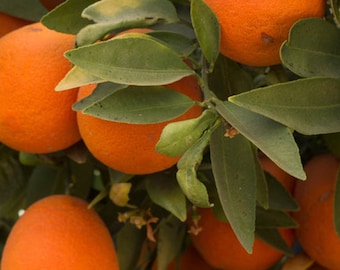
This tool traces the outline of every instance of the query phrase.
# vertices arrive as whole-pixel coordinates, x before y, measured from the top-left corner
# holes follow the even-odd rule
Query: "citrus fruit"
[[[166,169],[174,165],[180,158],[169,157],[156,152],[155,146],[159,139],[163,129],[168,123],[193,118],[199,116],[201,112],[201,107],[195,106],[181,116],[173,120],[154,124],[133,124],[109,121],[86,115],[81,112],[77,112],[78,124],[82,139],[92,154],[101,162],[111,168],[129,174],[147,174],[152,173]],[[195,100],[201,100],[201,93],[195,77],[186,77],[167,86],[184,94]],[[95,85],[80,86],[78,99],[79,100],[91,94],[95,88]]]
[[[72,48],[75,38],[74,36],[49,30],[40,23],[34,23],[15,30],[0,39],[0,141],[4,144],[19,151],[37,153],[46,153],[58,151],[68,147],[80,140],[80,136],[77,125],[76,114],[72,109],[72,105],[77,99],[77,89],[60,92],[56,92],[54,88],[70,69],[70,65],[63,55],[65,51]]]
[[[281,252],[259,239],[255,238],[252,254],[247,253],[239,242],[229,223],[220,221],[215,218],[211,209],[205,208],[207,209],[198,209],[200,216],[199,224],[202,229],[197,235],[192,235],[191,237],[193,245],[198,251],[206,262],[217,269],[230,270],[265,270],[280,260],[284,256]],[[293,244],[295,239],[293,231],[289,229],[279,229],[281,235],[290,247]]]
[[[296,230],[297,237],[304,251],[320,265],[332,270],[340,269],[340,239],[336,233],[334,223],[334,198],[336,179],[340,166],[340,160],[330,154],[324,154],[313,157],[305,166],[305,170],[307,177],[305,182],[297,181],[295,189],[294,196],[300,207],[300,211],[292,213],[299,226]]]
[[[281,44],[287,39],[289,31],[292,25],[300,19],[310,17],[323,17],[326,5],[325,0],[317,0],[313,1],[307,0],[289,0],[285,1],[257,0],[244,1],[240,0],[204,0],[207,5],[213,10],[219,22],[221,29],[220,52],[231,59],[242,64],[253,66],[265,66],[279,64],[280,60],[279,52]]]
[[[87,204],[84,200],[66,195],[54,195],[44,198],[32,204],[18,220],[13,227],[5,244],[3,253],[1,270],[29,270],[38,269],[69,270],[79,269],[86,270],[119,270],[115,248],[110,234],[107,228],[99,216],[93,209],[89,209]]]
[[[0,23],[1,21],[0,28],[0,37],[1,37],[10,32],[25,25],[32,23],[33,22],[27,21],[27,20],[12,16],[3,12],[0,12]]]

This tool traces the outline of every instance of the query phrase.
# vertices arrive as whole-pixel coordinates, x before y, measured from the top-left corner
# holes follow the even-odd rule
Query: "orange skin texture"
[[[298,181],[295,188],[294,195],[297,202],[300,206],[300,211],[292,213],[293,216],[299,224],[299,228],[296,229],[296,234],[299,241],[305,252],[320,265],[332,270],[340,269],[340,238],[337,236],[333,222],[334,218],[333,210],[336,177],[340,167],[340,160],[330,154],[323,154],[312,158],[304,167],[307,177],[305,182]]]
[[[78,269],[87,270],[118,270],[119,268],[115,248],[109,232],[105,225],[96,212],[92,209],[88,209],[88,204],[81,199],[65,195],[53,195],[42,199],[32,204],[18,220],[12,229],[4,248],[1,267],[2,270],[21,270],[36,269],[73,270]]]
[[[237,0],[204,0],[207,5],[215,12],[221,27],[220,52],[224,55],[239,63],[252,66],[265,66],[279,64],[281,63],[279,52],[281,45],[288,37],[289,31],[292,25],[300,19],[310,17],[324,17],[326,5],[325,0],[297,0],[278,1],[266,0],[251,0],[247,1]]]
[[[55,92],[54,88],[70,69],[71,65],[63,56],[65,51],[72,48],[75,40],[74,36],[56,32],[48,29],[40,23],[34,23],[13,31],[0,39],[0,141],[10,147],[19,151],[38,153],[48,153],[57,151],[67,148],[81,139],[77,125],[76,114],[72,109],[72,104],[77,100],[77,89],[60,92]]]
[[[202,110],[200,106],[194,106],[183,115],[173,120],[154,124],[133,124],[113,122],[86,115],[81,112],[77,112],[77,116],[79,129],[84,142],[91,153],[100,161],[111,168],[129,174],[148,174],[164,170],[176,164],[180,157],[169,157],[155,151],[155,147],[160,137],[162,130],[168,123],[197,117],[201,114]],[[184,94],[197,101],[201,100],[201,92],[195,77],[186,77],[178,81],[167,86]],[[78,100],[79,100],[89,95],[94,91],[95,85],[81,86],[79,90]]]
[[[192,235],[191,237],[193,245],[198,251],[206,262],[217,269],[230,270],[265,270],[276,263],[282,258],[283,254],[279,251],[257,238],[255,238],[252,254],[248,254],[240,244],[229,223],[219,221],[214,216],[212,210],[207,208],[205,209],[198,209],[201,217],[199,221],[199,225],[203,230],[196,235]],[[293,231],[289,229],[280,229],[280,233],[290,247],[295,242],[295,237]]]
[[[1,37],[10,32],[16,29],[26,25],[32,23],[32,22],[16,17],[10,15],[2,12],[0,12],[0,37]]]

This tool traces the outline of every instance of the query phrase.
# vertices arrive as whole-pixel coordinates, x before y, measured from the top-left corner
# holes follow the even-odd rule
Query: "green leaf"
[[[279,227],[286,228],[295,228],[299,226],[296,222],[290,215],[283,211],[276,210],[270,209],[266,209],[259,207],[257,207],[256,212],[256,229],[271,228],[275,228]]]
[[[210,150],[213,172],[218,193],[223,210],[232,228],[240,242],[247,252],[251,253],[254,240],[256,204],[256,171],[254,163],[254,158],[252,146],[249,141],[240,134],[231,139],[224,136],[225,129],[222,124],[212,135],[210,145]]]
[[[268,185],[266,179],[265,174],[262,168],[260,161],[258,157],[258,149],[254,147],[253,146],[254,162],[256,173],[256,180],[257,178],[256,187],[256,194],[258,204],[267,210],[269,207],[269,194]]]
[[[60,91],[65,90],[76,88],[84,85],[91,84],[100,83],[104,82],[104,79],[100,78],[77,66],[73,66],[72,68],[64,77],[58,84],[55,89],[56,91]]]
[[[125,89],[119,89],[116,91],[111,91],[111,94],[97,100],[85,108],[82,108],[82,112],[105,120],[136,124],[149,124],[158,123],[174,119],[180,116],[190,109],[195,103],[194,101],[187,96],[179,92],[169,88],[161,86],[149,86],[147,87],[131,86]]]
[[[251,91],[230,97],[228,100],[244,108],[263,115],[281,123],[301,133],[307,135],[340,132],[340,79],[321,77],[314,78],[300,79],[299,80],[276,84],[271,86],[255,89]]]
[[[340,214],[339,216],[340,210],[340,170],[338,170],[337,174],[335,191],[334,198],[334,224],[337,235],[340,237]]]
[[[215,62],[219,54],[220,36],[220,28],[219,23],[215,15],[211,9],[206,5],[204,1],[200,0],[191,0],[191,13],[192,23],[199,43],[203,53],[207,60],[210,65],[210,70],[212,70]]]
[[[255,145],[281,168],[290,174],[300,179],[305,179],[305,174],[301,163],[298,146],[297,146],[290,130],[281,124],[268,118],[256,113],[254,113],[227,101],[223,102],[216,99],[216,109],[223,117],[230,124]]]
[[[335,25],[323,19],[315,18],[299,20],[291,29],[288,40],[281,46],[281,57],[283,65],[298,75],[303,77],[322,76],[340,77],[340,31]]]
[[[117,235],[117,253],[119,264],[120,270],[130,270],[135,268],[137,264],[140,253],[145,237],[146,232],[142,229],[138,229],[133,225],[127,222],[119,231]]]
[[[159,226],[158,242],[157,247],[157,269],[162,270],[166,270],[168,265],[176,256],[179,253],[186,234],[186,228],[185,224],[177,219],[173,216],[169,216],[168,218],[162,220]]]
[[[187,216],[186,199],[184,195],[177,182],[175,175],[171,174],[162,174],[162,177],[158,174],[154,174],[146,176],[146,189],[152,201],[157,204],[171,213],[181,221],[185,221]]]
[[[72,34],[77,34],[82,28],[91,23],[92,22],[80,16],[84,8],[99,0],[68,0],[63,3],[44,16],[41,21],[45,26],[56,31],[61,32]]]
[[[336,156],[339,158],[340,158],[340,132],[336,133],[324,134],[322,137],[323,140],[328,149]]]
[[[296,202],[288,190],[276,179],[270,175],[271,174],[266,173],[266,179],[268,188],[269,204],[269,208],[272,209],[290,211],[296,211],[300,208]]]
[[[178,19],[176,11],[172,3],[166,0],[142,0],[144,1],[132,0],[119,1],[115,0],[101,0],[84,9],[82,16],[95,22],[95,24],[88,25],[79,32],[77,36],[77,44],[81,46],[92,43],[102,38],[111,31],[130,28],[141,28],[150,26],[157,23],[169,23],[176,22]]]
[[[256,236],[273,247],[282,252],[286,255],[288,256],[292,256],[294,255],[292,250],[287,244],[277,229],[265,228],[257,229],[256,230]]]
[[[194,74],[194,71],[189,68],[175,51],[165,46],[156,39],[144,34],[130,33],[102,42],[67,51],[65,55],[72,63],[76,65],[97,77],[120,84],[147,85],[161,85],[174,82],[184,77]]]
[[[330,0],[329,3],[330,1],[331,8],[331,12],[333,15],[333,17],[338,27],[339,25],[340,27],[340,5],[339,0]]]
[[[178,170],[177,173],[177,179],[180,186],[182,190],[187,197],[195,206],[202,207],[211,207],[211,203],[209,201],[209,197],[206,186],[197,178],[197,168],[200,164],[203,158],[203,153],[207,146],[208,146],[211,135],[215,127],[213,127],[203,134],[201,138],[196,141],[184,154],[178,162],[177,165]]]
[[[213,112],[209,110],[205,110],[198,118],[191,119],[170,123],[164,128],[162,132],[159,140],[156,146],[156,150],[161,153],[168,156],[177,157],[183,155],[202,135],[216,120],[216,116]]]
[[[41,18],[47,11],[38,0],[24,0],[26,1],[18,0],[9,0],[5,1],[0,1],[0,11],[11,15],[17,17],[25,19],[31,21],[39,21]]]

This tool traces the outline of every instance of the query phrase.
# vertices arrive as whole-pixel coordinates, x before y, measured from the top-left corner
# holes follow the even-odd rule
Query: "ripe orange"
[[[70,64],[63,56],[64,52],[73,47],[75,36],[56,32],[48,29],[40,23],[35,23],[15,30],[0,39],[0,141],[10,147],[20,151],[39,153],[55,152],[66,148],[80,140],[76,119],[76,114],[72,109],[72,104],[77,100],[77,89],[57,93],[54,88],[70,69]]]
[[[291,0],[283,1],[261,0],[251,0],[247,1],[237,0],[204,0],[207,5],[214,11],[220,24],[221,30],[220,52],[224,55],[242,64],[253,66],[265,66],[279,64],[280,60],[279,52],[281,44],[287,39],[290,28],[294,23],[300,19],[310,17],[321,17],[325,14],[326,0],[317,0],[313,1],[307,0]]]
[[[78,124],[81,135],[90,152],[100,161],[109,167],[128,174],[147,174],[152,173],[166,169],[174,165],[180,158],[166,156],[156,152],[155,146],[159,139],[163,128],[169,123],[196,117],[201,113],[201,108],[196,105],[183,115],[173,120],[165,122],[153,124],[133,124],[114,122],[104,120],[87,115],[80,112],[77,113]],[[196,80],[194,77],[186,77],[168,86],[188,96],[194,100],[201,100],[201,93]],[[95,85],[81,86],[79,90],[78,100],[87,96],[94,90]]]
[[[107,228],[96,212],[92,209],[88,209],[88,204],[84,201],[80,199],[66,195],[53,195],[38,201],[31,205],[19,219],[12,229],[5,245],[3,253],[1,270],[22,270],[35,269],[72,270],[76,269],[89,270],[119,270],[117,257],[114,245],[110,234]]]
[[[0,12],[0,37],[1,37],[10,32],[25,25],[32,23],[32,22],[16,17],[10,15],[2,12]]]
[[[252,254],[248,254],[240,244],[229,223],[220,221],[215,218],[211,209],[198,209],[201,217],[199,221],[202,231],[195,235],[191,236],[193,244],[205,261],[209,263],[213,267],[218,269],[229,270],[266,270],[277,262],[282,258],[283,254],[279,251],[257,238],[255,238]],[[280,229],[280,232],[285,241],[291,246],[294,242],[295,239],[293,231],[289,229]]]
[[[296,183],[294,196],[300,207],[300,211],[292,213],[300,227],[296,229],[296,234],[299,241],[305,252],[318,263],[328,269],[340,269],[340,238],[337,236],[333,222],[334,218],[334,197],[336,177],[340,167],[340,160],[330,154],[323,154],[312,158],[305,166],[305,170],[307,177],[306,181],[302,182],[300,181]]]

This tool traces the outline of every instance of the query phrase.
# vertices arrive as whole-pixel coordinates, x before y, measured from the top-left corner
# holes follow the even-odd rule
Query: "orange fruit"
[[[0,141],[10,147],[19,151],[39,153],[46,153],[58,151],[68,147],[80,140],[76,119],[76,114],[72,109],[72,104],[77,100],[77,89],[57,93],[54,88],[70,69],[72,65],[62,56],[65,51],[72,48],[75,38],[74,36],[56,32],[48,29],[40,23],[34,23],[15,30],[0,39]]]
[[[265,270],[280,260],[284,256],[281,252],[259,239],[255,238],[252,254],[248,254],[240,244],[229,223],[220,221],[215,218],[211,209],[205,208],[207,209],[198,209],[200,216],[199,224],[202,229],[197,235],[192,235],[191,238],[194,246],[198,251],[206,262],[217,269],[230,270]],[[293,231],[289,229],[279,229],[284,240],[291,246],[294,242],[295,239]]]
[[[27,20],[12,16],[3,12],[0,12],[0,37],[1,37],[10,32],[25,25],[32,23],[33,22],[27,21]]]
[[[72,270],[76,269],[89,270],[119,270],[117,257],[114,245],[110,234],[107,228],[99,216],[93,209],[89,209],[87,203],[81,199],[65,195],[53,195],[42,199],[32,204],[18,220],[13,227],[5,244],[2,259],[1,270],[31,270],[35,269]]]
[[[174,165],[180,158],[169,157],[155,151],[155,146],[160,137],[162,130],[168,123],[193,118],[199,116],[201,112],[201,107],[195,106],[181,116],[173,120],[154,124],[134,124],[114,122],[100,119],[80,112],[77,113],[78,124],[82,139],[92,154],[101,162],[111,168],[129,174],[147,174],[152,173],[166,169]],[[186,77],[169,85],[169,87],[186,95],[195,100],[201,100],[201,93],[195,77]],[[80,86],[78,99],[79,100],[91,94],[95,88],[95,85]]]
[[[323,17],[326,5],[325,0],[297,0],[278,1],[266,0],[251,0],[247,1],[237,0],[203,0],[215,13],[220,25],[221,29],[220,52],[224,55],[239,63],[252,66],[264,66],[280,64],[280,60],[279,51],[282,43],[287,39],[289,31],[292,25],[300,19],[310,17]]]
[[[292,194],[293,192],[296,180],[295,178],[287,173],[279,167],[270,159],[266,156],[261,154],[259,159],[262,167],[265,171],[275,178],[281,183],[282,183],[285,188]]]
[[[299,225],[296,231],[297,237],[304,251],[320,265],[332,270],[340,269],[340,239],[336,233],[334,223],[334,197],[336,177],[340,167],[340,160],[330,154],[324,154],[313,157],[305,166],[305,170],[307,177],[306,181],[297,181],[295,189],[294,196],[300,207],[300,211],[292,213]]]
[[[42,5],[49,11],[53,9],[57,6],[65,1],[66,0],[39,0]]]

